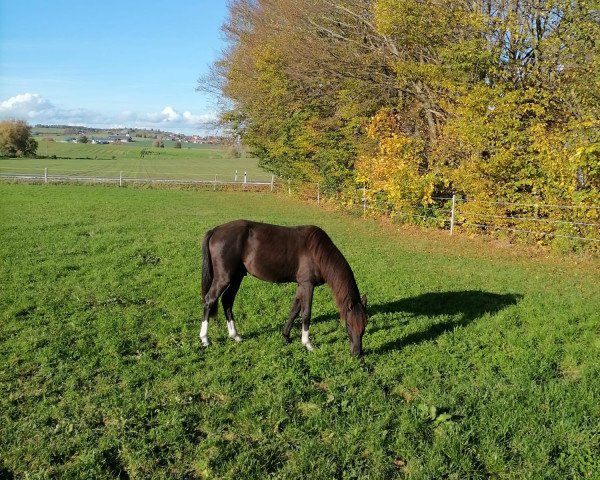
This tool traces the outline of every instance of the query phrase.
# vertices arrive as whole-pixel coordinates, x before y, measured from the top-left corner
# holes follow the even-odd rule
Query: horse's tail
[[[207,232],[204,238],[202,248],[203,255],[202,274],[202,299],[204,304],[206,296],[212,284],[213,278],[213,273],[212,260],[209,247],[209,242],[211,237],[214,232],[214,229]],[[215,303],[209,314],[210,317],[216,317],[218,302]]]

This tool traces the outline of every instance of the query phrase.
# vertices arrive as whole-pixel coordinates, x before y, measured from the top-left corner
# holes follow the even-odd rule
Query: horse
[[[232,307],[243,278],[249,273],[256,278],[273,283],[297,283],[297,288],[288,317],[282,332],[285,343],[290,343],[290,332],[296,318],[300,315],[302,322],[301,342],[309,352],[313,350],[309,334],[314,287],[326,284],[331,288],[340,315],[345,324],[350,343],[350,353],[355,356],[362,355],[362,339],[367,322],[367,295],[361,297],[352,269],[346,259],[327,234],[318,226],[305,226],[287,227],[245,220],[236,220],[216,227],[206,233],[203,241],[202,290],[204,301],[204,314],[200,331],[201,344],[208,347],[208,319],[216,317],[219,297],[225,313],[229,337],[238,342],[242,340],[236,329]]]

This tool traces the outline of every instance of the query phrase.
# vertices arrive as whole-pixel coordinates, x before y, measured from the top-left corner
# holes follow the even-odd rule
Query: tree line
[[[389,209],[423,208],[452,193],[477,200],[496,199],[511,203],[599,205],[600,201],[600,1],[588,0],[232,0],[223,32],[229,44],[207,78],[200,79],[199,88],[217,91],[228,99],[221,120],[253,150],[263,168],[291,181],[320,183],[325,192],[342,194],[363,185]],[[502,214],[513,215],[513,210],[503,207]],[[592,208],[584,216],[598,217]]]

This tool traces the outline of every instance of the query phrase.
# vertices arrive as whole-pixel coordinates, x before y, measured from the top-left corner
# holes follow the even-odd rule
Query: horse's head
[[[350,301],[348,305],[348,310],[346,313],[346,327],[350,341],[350,353],[355,356],[359,357],[362,353],[362,339],[367,322],[367,298],[364,294],[360,302],[354,302]]]

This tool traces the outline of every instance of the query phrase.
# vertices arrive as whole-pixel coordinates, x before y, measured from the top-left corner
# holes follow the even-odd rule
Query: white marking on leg
[[[227,325],[229,334],[229,337],[233,339],[238,342],[242,342],[242,338],[237,332],[234,321],[233,320],[231,321],[227,321]]]
[[[309,331],[303,327],[302,332],[302,344],[306,347],[308,351],[313,351],[314,349],[310,341],[309,335]]]
[[[208,326],[208,322],[207,320],[203,320],[201,324],[200,334],[200,338],[202,343],[202,346],[207,347],[209,344],[207,336]]]

